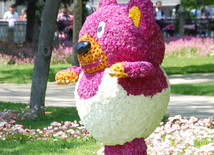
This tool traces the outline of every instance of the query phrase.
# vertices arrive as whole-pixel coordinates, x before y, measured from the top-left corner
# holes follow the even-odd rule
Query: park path
[[[167,112],[168,115],[175,115],[179,114],[183,117],[184,116],[189,117],[194,116],[199,118],[203,118],[214,117],[214,97],[204,96],[183,95],[179,95],[171,94]],[[49,82],[47,86],[45,106],[72,107],[76,106],[75,105],[74,91],[75,85],[69,84],[71,85],[57,85],[53,82]],[[31,84],[0,84],[0,101],[11,102],[20,103],[18,102],[25,103],[29,103],[30,98],[30,94]],[[173,75],[169,76],[170,84],[183,84],[204,83],[208,83],[206,82],[214,83],[214,73],[208,73],[206,74],[193,74],[177,75]]]

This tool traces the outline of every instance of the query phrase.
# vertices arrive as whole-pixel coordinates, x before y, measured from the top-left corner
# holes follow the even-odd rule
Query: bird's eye
[[[104,33],[105,25],[107,24],[103,21],[102,20],[99,24],[97,32],[97,37],[100,38],[101,38]]]

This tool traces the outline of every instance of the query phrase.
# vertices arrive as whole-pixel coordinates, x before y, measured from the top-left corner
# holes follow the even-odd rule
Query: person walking
[[[161,1],[157,1],[156,3],[155,14],[156,22],[159,27],[160,27],[161,31],[162,31],[162,30],[166,25],[163,21],[163,20],[165,17],[163,10],[161,10],[162,6],[162,2]]]

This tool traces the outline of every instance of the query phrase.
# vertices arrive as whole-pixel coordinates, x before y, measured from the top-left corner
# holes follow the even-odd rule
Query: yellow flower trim
[[[136,27],[139,27],[139,25],[141,17],[141,13],[138,7],[136,6],[135,6],[131,8],[129,12],[129,17],[132,18],[133,21]]]
[[[123,68],[124,64],[125,63],[119,63],[121,62],[117,63],[113,65],[110,67],[110,71],[113,72],[109,75],[114,76],[115,76],[119,78],[124,78],[129,76],[124,72],[124,66]]]
[[[78,77],[77,73],[76,73],[73,71],[64,71],[62,72],[58,72],[55,76],[56,83],[59,85],[69,84],[70,83],[74,83],[76,82]]]
[[[96,42],[94,38],[92,37],[87,33],[81,37],[79,41],[90,41],[91,45],[91,48],[88,53],[87,53],[82,56],[78,55],[78,58],[81,66],[88,65],[89,65],[95,62],[100,58],[101,60],[100,64],[91,68],[84,69],[82,70],[86,73],[93,73],[97,71],[104,70],[106,67],[107,69],[107,57],[104,53],[104,52],[99,44],[99,42]]]

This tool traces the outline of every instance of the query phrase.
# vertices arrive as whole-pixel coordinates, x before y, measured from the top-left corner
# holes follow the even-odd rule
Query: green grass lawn
[[[168,75],[177,74],[198,73],[205,73],[214,72],[214,57],[208,57],[190,58],[185,58],[181,57],[183,58],[165,58],[162,64],[162,66]]]
[[[0,83],[12,83],[19,84],[30,83],[32,82],[33,72],[34,65],[24,65],[20,64],[22,65],[16,65],[18,66],[12,65],[0,66]],[[55,80],[55,75],[57,72],[57,71],[71,67],[71,64],[54,64],[49,66],[51,67],[50,68],[48,80],[50,82]]]
[[[165,58],[162,65],[164,69],[168,75],[176,74],[197,73],[203,73],[214,72],[214,57],[203,57],[199,58]],[[20,65],[14,66],[16,65],[9,65],[5,66],[0,66],[0,83],[18,83],[16,84],[30,83],[32,82],[33,70],[33,65]],[[57,65],[59,64],[54,64],[50,66],[50,69],[48,81],[54,81],[56,72],[60,70],[65,69],[72,66],[69,64],[63,64]]]
[[[49,140],[45,142],[37,141],[29,143],[30,144],[26,143],[15,142],[12,140],[0,141],[0,154],[3,155],[91,155],[97,150],[101,148],[100,142],[97,142],[95,139],[91,138],[91,139],[86,141],[86,140],[69,139],[68,141],[62,140],[57,141]]]
[[[191,95],[197,95],[210,96],[214,96],[214,83],[203,83],[201,84],[183,84],[175,85],[171,85],[171,93],[174,94]]]

